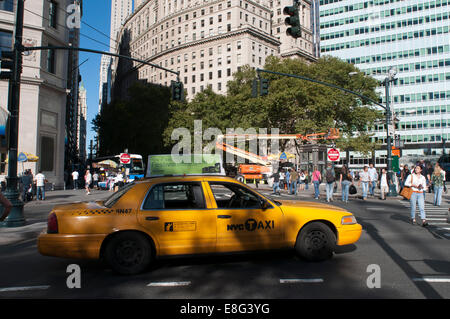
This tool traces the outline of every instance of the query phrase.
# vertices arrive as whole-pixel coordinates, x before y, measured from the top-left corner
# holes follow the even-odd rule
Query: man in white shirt
[[[371,181],[367,166],[364,166],[363,171],[359,173],[359,177],[360,177],[359,181],[359,185],[363,184],[362,185],[363,200],[366,200],[367,198],[367,194],[369,187],[369,185]]]
[[[45,176],[40,170],[39,173],[35,176],[34,180],[36,184],[37,194],[37,200],[45,200]]]
[[[75,170],[72,174],[73,183],[74,187],[74,189],[78,189],[78,183],[79,173]]]
[[[373,163],[371,163],[370,162],[368,171],[370,178],[370,188],[369,186],[371,196],[374,196],[376,185],[378,179],[378,175],[376,170],[374,167]]]

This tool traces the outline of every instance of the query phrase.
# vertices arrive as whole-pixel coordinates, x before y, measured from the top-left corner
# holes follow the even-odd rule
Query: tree
[[[101,113],[96,116],[92,122],[93,126],[99,137],[99,156],[104,156],[117,154],[122,152],[127,147],[131,153],[142,154],[144,158],[148,155],[165,153],[168,151],[162,140],[162,135],[168,124],[169,117],[170,92],[169,88],[155,85],[136,82],[129,89],[129,98],[126,100],[116,100],[104,107]]]

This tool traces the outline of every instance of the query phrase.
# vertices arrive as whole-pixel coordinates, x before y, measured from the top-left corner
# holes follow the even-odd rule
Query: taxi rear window
[[[175,183],[159,184],[152,187],[143,204],[142,209],[146,210],[159,209],[202,209],[206,208],[205,201],[201,184],[196,182],[182,182],[180,183]]]

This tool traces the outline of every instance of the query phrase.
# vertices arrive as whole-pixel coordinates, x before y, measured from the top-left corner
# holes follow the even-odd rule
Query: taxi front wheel
[[[109,266],[115,271],[120,274],[129,275],[141,273],[148,268],[153,258],[151,245],[147,239],[141,234],[133,232],[125,232],[115,235],[107,244],[105,254],[105,259]]]
[[[333,231],[326,225],[320,222],[312,222],[303,228],[298,235],[295,247],[298,254],[305,259],[309,261],[322,261],[332,258],[333,252],[336,242],[336,237]]]

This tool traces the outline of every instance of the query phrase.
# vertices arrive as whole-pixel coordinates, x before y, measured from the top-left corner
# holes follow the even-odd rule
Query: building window
[[[11,0],[7,0],[5,1],[0,1],[0,10],[5,11],[13,12],[13,1]]]
[[[57,24],[57,16],[58,4],[54,1],[50,1],[49,4],[49,26],[55,28],[56,28]]]
[[[4,50],[5,51],[11,51],[12,47],[12,39],[13,35],[12,32],[11,32],[0,30],[0,51]]]
[[[40,170],[43,171],[53,171],[54,169],[54,139],[51,137],[43,136],[41,137],[40,158]]]
[[[55,50],[53,49],[48,49],[47,52],[46,70],[47,72],[55,74]]]

